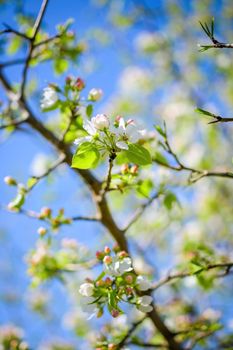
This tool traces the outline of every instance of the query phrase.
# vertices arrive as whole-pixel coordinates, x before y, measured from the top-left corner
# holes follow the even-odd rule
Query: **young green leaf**
[[[100,156],[100,154],[96,146],[89,142],[84,142],[84,143],[79,146],[78,146],[77,150],[72,159],[72,163],[71,167],[74,168],[85,169],[94,168],[97,166]]]
[[[150,154],[148,150],[142,146],[138,144],[129,144],[129,147],[127,151],[125,151],[125,153],[129,161],[138,165],[147,165],[152,163],[151,155]]]
[[[196,108],[196,112],[209,116],[213,116],[214,114],[205,110],[204,110],[200,108]]]

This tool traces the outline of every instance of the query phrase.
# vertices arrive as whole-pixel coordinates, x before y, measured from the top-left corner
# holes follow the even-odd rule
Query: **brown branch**
[[[33,179],[37,181],[32,185],[30,187],[27,191],[28,192],[32,190],[38,183],[38,182],[46,177],[65,161],[65,157],[62,153],[59,158],[55,161],[53,165],[47,169],[44,173],[39,176],[31,176],[32,180]]]
[[[24,39],[29,40],[30,40],[30,37],[29,37],[24,33],[16,30],[9,26],[8,24],[4,23],[4,26],[7,28],[4,30],[0,31],[0,35],[9,33],[14,34]]]
[[[191,167],[187,166],[181,162],[177,155],[172,149],[168,140],[167,135],[166,133],[164,139],[165,144],[164,147],[167,153],[171,155],[177,164],[176,166],[171,165],[168,163],[164,163],[158,159],[155,158],[154,161],[158,164],[162,166],[166,167],[172,170],[179,171],[186,171],[190,172],[189,181],[191,183],[197,182],[199,180],[204,177],[217,177],[232,178],[233,180],[233,172],[227,171],[223,172],[217,171],[212,171],[196,169]]]
[[[49,0],[43,0],[41,6],[40,10],[36,19],[35,22],[33,29],[33,34],[31,38],[30,39],[28,54],[26,60],[23,70],[22,77],[22,82],[20,92],[20,96],[24,98],[24,94],[27,80],[27,75],[29,67],[29,66],[33,53],[35,47],[34,44],[36,37],[37,34],[40,28],[46,9],[48,5]]]
[[[12,120],[12,122],[7,123],[0,125],[0,130],[3,129],[5,129],[11,127],[15,127],[22,124],[26,122],[27,118],[23,119],[17,120]]]
[[[97,216],[102,224],[106,227],[119,246],[123,250],[128,251],[128,244],[124,234],[124,231],[120,229],[115,222],[110,211],[106,198],[101,195],[102,185],[91,172],[87,170],[73,169],[76,173],[80,175],[89,188],[91,192],[97,208]],[[27,112],[29,116],[27,120],[27,123],[42,136],[60,153],[65,155],[65,160],[63,161],[70,166],[72,159],[72,154],[70,148],[60,140],[38,120],[23,97],[20,97],[18,101],[22,109]],[[153,311],[148,314],[156,328],[165,338],[171,350],[182,350],[182,346],[175,341],[173,333],[169,330],[160,317],[158,312],[154,305]],[[3,86],[6,90],[9,96],[15,98],[15,93],[2,71],[0,71],[0,80]]]
[[[148,316],[144,316],[143,318],[136,322],[132,324],[131,328],[129,329],[127,333],[123,338],[117,345],[117,350],[119,350],[123,348],[127,341],[135,330],[136,330],[136,328],[142,324],[147,317]]]
[[[228,262],[230,263],[220,263],[210,264],[204,267],[200,267],[200,269],[194,273],[189,271],[178,272],[171,274],[169,274],[165,277],[161,278],[161,280],[156,283],[152,288],[153,290],[157,290],[158,289],[164,285],[172,281],[179,279],[181,279],[192,276],[197,275],[205,271],[208,271],[214,269],[222,268],[226,268],[226,269],[225,273],[221,275],[217,275],[216,277],[222,277],[227,275],[228,273],[229,275],[230,270],[233,266],[233,262]]]

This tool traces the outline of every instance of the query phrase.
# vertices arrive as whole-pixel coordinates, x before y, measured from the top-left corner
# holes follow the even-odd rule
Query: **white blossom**
[[[99,101],[97,100],[101,99],[102,95],[103,95],[103,91],[100,89],[98,89],[94,88],[90,90],[88,97],[88,99],[94,101]]]
[[[115,276],[119,276],[125,273],[126,272],[132,271],[132,262],[130,258],[128,257],[122,258],[124,259],[119,259],[118,257],[114,257],[112,263],[110,264],[105,264],[105,268],[107,272],[111,275]]]
[[[97,114],[95,117],[91,118],[91,123],[94,127],[94,128],[98,130],[102,130],[106,128],[109,128],[110,124],[109,118],[104,114]]]
[[[45,88],[44,88],[42,97],[41,102],[41,107],[42,109],[46,109],[52,107],[57,101],[58,100],[58,96],[54,88],[53,88],[49,86]]]
[[[116,144],[118,148],[127,150],[128,148],[128,142],[135,143],[143,136],[144,132],[144,130],[140,129],[135,123],[133,120],[130,120],[125,123],[124,119],[121,117],[119,121],[119,125],[114,131],[117,137],[117,141]]]
[[[142,291],[146,291],[151,288],[151,284],[149,280],[143,276],[139,275],[136,280],[137,288]]]
[[[80,303],[82,311],[89,314],[88,320],[95,316],[98,312],[99,310],[95,302],[93,302],[97,299],[91,296],[86,296],[81,299]]]
[[[84,137],[78,138],[74,141],[75,146],[76,145],[79,145],[85,142],[91,142],[93,138],[97,133],[97,129],[96,129],[91,121],[87,120],[86,120],[83,125],[84,130],[86,130],[86,131],[89,135]]]
[[[80,286],[79,291],[79,293],[83,296],[88,297],[92,296],[94,291],[94,285],[91,283],[84,283]]]
[[[152,305],[149,305],[152,303],[153,299],[151,296],[145,295],[143,296],[138,298],[137,303],[137,308],[141,311],[147,313],[147,312],[151,312],[153,309]]]

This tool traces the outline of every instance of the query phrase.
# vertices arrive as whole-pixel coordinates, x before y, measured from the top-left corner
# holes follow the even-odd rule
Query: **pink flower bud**
[[[104,283],[108,286],[111,286],[112,285],[112,281],[111,278],[107,277],[106,277],[104,282],[106,282]]]
[[[120,312],[118,310],[114,309],[111,311],[111,313],[112,317],[117,318],[119,316]]]
[[[41,218],[45,217],[49,217],[50,216],[52,211],[51,210],[51,209],[47,207],[43,207],[42,209],[41,207],[40,216]]]
[[[105,282],[101,279],[97,281],[96,284],[97,287],[100,287],[105,285]]]
[[[75,88],[80,91],[84,89],[85,85],[84,81],[79,77],[78,77],[74,85]]]
[[[107,265],[111,264],[112,262],[112,257],[108,255],[106,255],[103,260],[103,262]]]
[[[111,253],[111,249],[107,246],[105,246],[104,251],[105,254],[110,254]]]
[[[129,295],[133,294],[133,288],[131,287],[126,287],[125,290],[126,294]]]
[[[129,165],[127,164],[123,164],[121,167],[121,173],[123,174],[127,174],[129,170]]]
[[[96,258],[101,261],[102,261],[104,256],[103,252],[99,251],[97,251],[96,254]]]
[[[129,254],[125,251],[120,251],[118,254],[119,257],[122,258],[129,256],[127,255]]]
[[[116,350],[117,349],[117,345],[116,345],[112,343],[108,344],[108,350]]]
[[[130,170],[130,174],[131,173],[135,175],[138,173],[139,166],[137,165],[133,165]]]
[[[132,284],[133,283],[133,279],[134,280],[132,275],[129,274],[125,276],[125,280],[128,284]]]

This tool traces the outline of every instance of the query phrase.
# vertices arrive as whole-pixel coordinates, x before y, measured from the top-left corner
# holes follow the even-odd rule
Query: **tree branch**
[[[156,290],[170,282],[174,280],[181,279],[192,276],[197,275],[205,271],[208,271],[214,269],[222,268],[226,268],[226,269],[225,273],[221,275],[217,275],[217,277],[222,277],[227,275],[230,271],[233,266],[233,262],[228,262],[230,263],[220,263],[210,264],[202,268],[194,273],[189,271],[178,272],[171,274],[169,274],[158,281],[152,288],[154,290]]]
[[[165,142],[164,147],[167,153],[171,155],[177,164],[176,166],[170,165],[169,163],[165,163],[160,160],[155,158],[154,161],[158,164],[162,166],[166,167],[172,170],[179,171],[186,171],[190,172],[189,181],[191,183],[193,183],[199,180],[204,177],[217,177],[232,178],[233,180],[233,172],[227,171],[223,172],[217,171],[212,171],[196,169],[191,167],[187,166],[181,162],[177,155],[172,149],[168,140],[167,135],[168,134],[165,134],[164,141]]]

